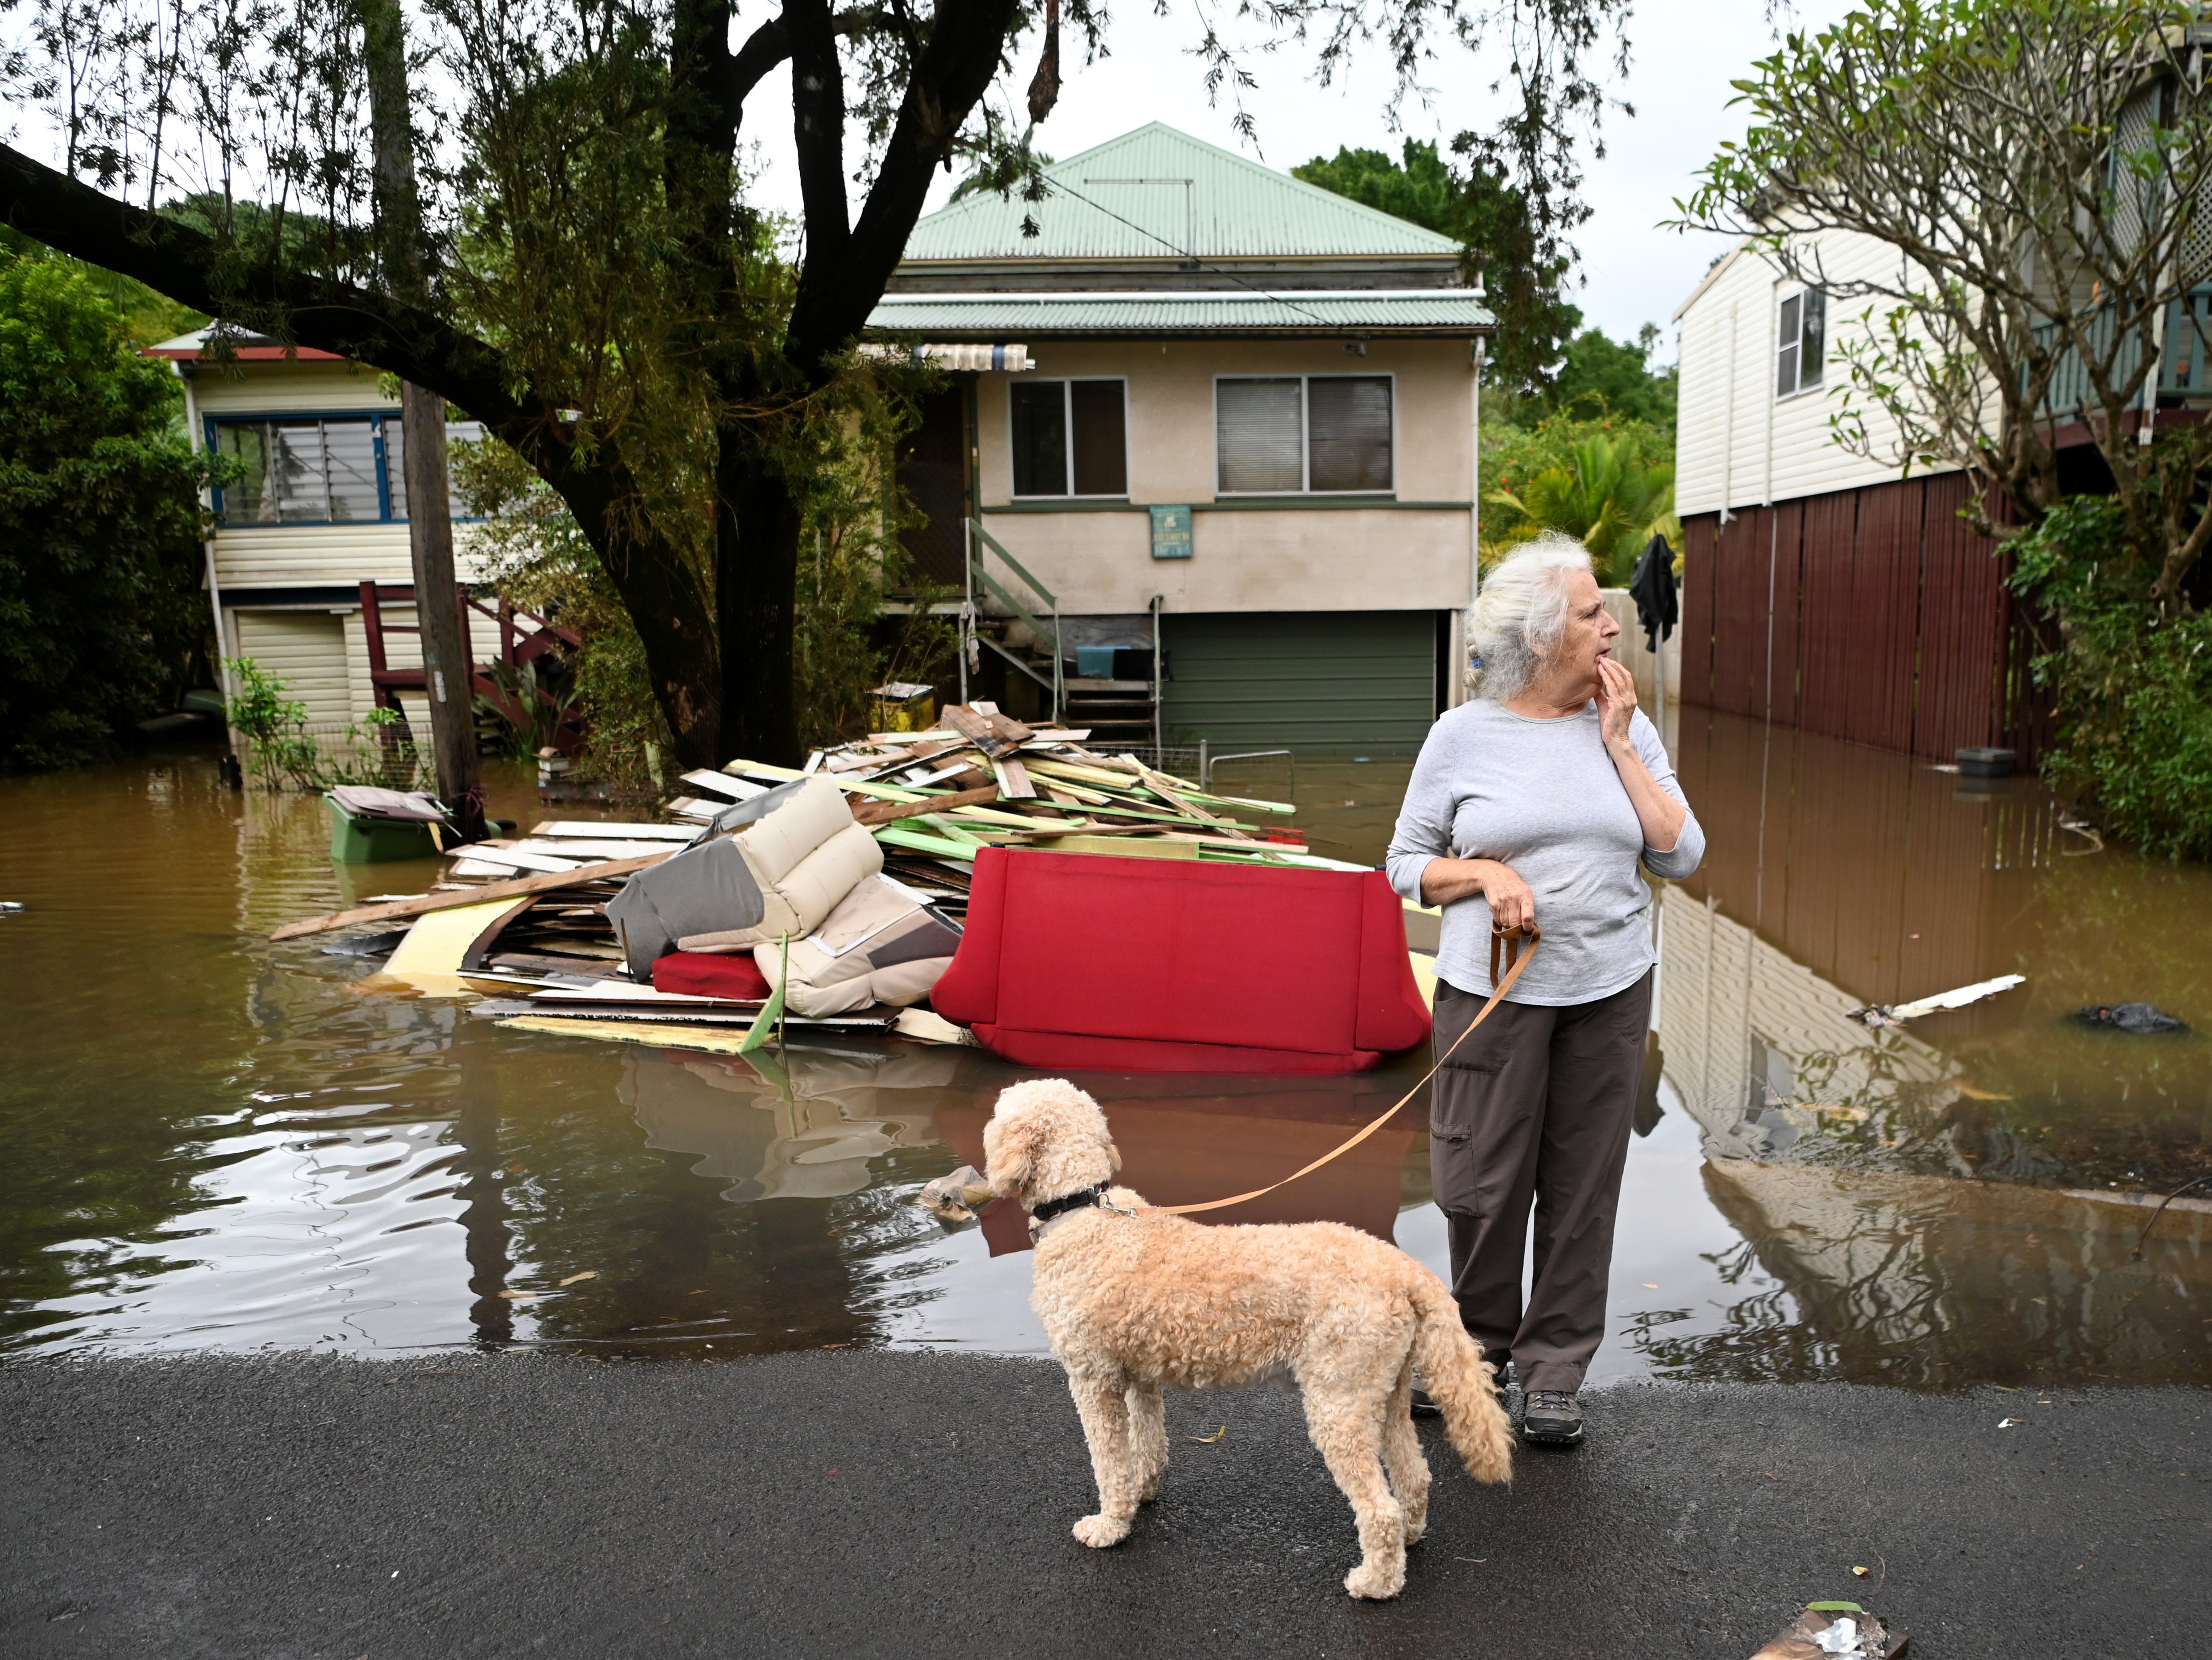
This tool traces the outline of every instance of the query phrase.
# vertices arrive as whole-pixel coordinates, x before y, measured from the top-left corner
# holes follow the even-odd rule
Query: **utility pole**
[[[472,660],[455,574],[450,508],[444,399],[427,389],[403,381],[401,397],[404,481],[413,573],[438,793],[463,837],[472,842],[484,834],[483,790],[474,727]],[[385,283],[396,296],[419,306],[428,301],[409,97],[405,31],[400,0],[359,0],[374,145],[375,198]]]

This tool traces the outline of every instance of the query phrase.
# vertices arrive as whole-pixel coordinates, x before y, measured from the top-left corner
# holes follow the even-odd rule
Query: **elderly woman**
[[[1443,908],[1433,1039],[1438,1055],[1450,1049],[1491,995],[1491,931],[1540,927],[1541,945],[1504,1000],[1444,1063],[1432,1087],[1431,1158],[1436,1200],[1448,1218],[1452,1286],[1466,1325],[1492,1359],[1509,1359],[1525,1393],[1522,1435],[1533,1443],[1572,1445],[1584,1436],[1578,1392],[1603,1332],[1614,1221],[1649,1020],[1654,962],[1650,891],[1638,867],[1679,879],[1698,867],[1704,842],[1651,722],[1638,710],[1632,675],[1608,655],[1618,634],[1581,545],[1553,535],[1519,549],[1488,575],[1471,613],[1473,642],[1482,667],[1477,697],[1436,722],[1417,761],[1388,856],[1389,879],[1403,897]],[[1521,1276],[1532,1201],[1535,1222],[1532,1281],[1524,1302]]]

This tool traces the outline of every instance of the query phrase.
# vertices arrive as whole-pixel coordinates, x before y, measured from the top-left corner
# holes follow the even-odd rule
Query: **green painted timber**
[[[1194,744],[1203,737],[1216,754],[1279,746],[1317,752],[1409,753],[1418,750],[1435,716],[1436,612],[1410,611],[1170,614],[1162,618],[1163,643],[1170,658],[1163,721],[1170,744]]]

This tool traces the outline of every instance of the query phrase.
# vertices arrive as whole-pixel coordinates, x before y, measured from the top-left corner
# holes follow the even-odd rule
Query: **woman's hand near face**
[[[1425,904],[1440,906],[1479,895],[1487,899],[1494,927],[1508,929],[1534,927],[1535,918],[1533,894],[1524,881],[1508,866],[1495,860],[1437,858],[1424,868],[1420,896]]]
[[[1656,784],[1635,745],[1631,725],[1638,706],[1632,677],[1626,667],[1608,658],[1599,660],[1601,678],[1600,708],[1601,739],[1637,814],[1647,848],[1657,852],[1671,852],[1676,846],[1687,815],[1685,806]]]
[[[1625,746],[1632,750],[1631,723],[1638,707],[1632,673],[1617,661],[1608,657],[1600,659],[1597,665],[1601,683],[1599,693],[1601,737],[1608,750],[1616,752]]]

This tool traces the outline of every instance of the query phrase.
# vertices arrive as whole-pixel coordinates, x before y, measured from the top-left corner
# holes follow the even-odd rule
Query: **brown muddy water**
[[[320,801],[225,791],[209,752],[176,752],[63,776],[0,779],[0,1354],[546,1347],[612,1358],[889,1344],[1039,1353],[1018,1218],[951,1231],[909,1201],[928,1178],[981,1158],[980,1125],[1015,1069],[976,1053],[877,1040],[794,1041],[778,1064],[502,1030],[448,1001],[391,988],[336,935],[270,945],[277,922],[431,880],[433,866],[331,866]],[[2212,1213],[2169,1210],[2138,1263],[2130,1255],[2150,1209],[2119,1201],[2212,1171],[2212,872],[2147,862],[2070,831],[2032,780],[1978,787],[1905,759],[1692,710],[1673,745],[1712,847],[1705,872],[1660,895],[1662,966],[1649,1097],[1628,1167],[1612,1291],[1613,1329],[1592,1378],[1838,1378],[1942,1385],[2212,1381]],[[1133,1185],[1166,1203],[1258,1187],[1324,1150],[1416,1082],[1421,1067],[1408,1061],[1359,1080],[1083,1077],[1110,1113]],[[1368,1227],[1441,1268],[1444,1228],[1428,1197],[1419,1102],[1352,1157],[1225,1221],[1334,1217]],[[1319,851],[1379,860],[1407,763],[1342,760],[1224,769],[1223,787],[1296,795]],[[2027,985],[1975,1007],[1873,1033],[1843,1016],[2012,971]],[[2132,1038],[2074,1023],[2079,1006],[2148,1000],[2190,1022],[2194,1035]],[[495,791],[495,811],[536,815],[519,776]]]

